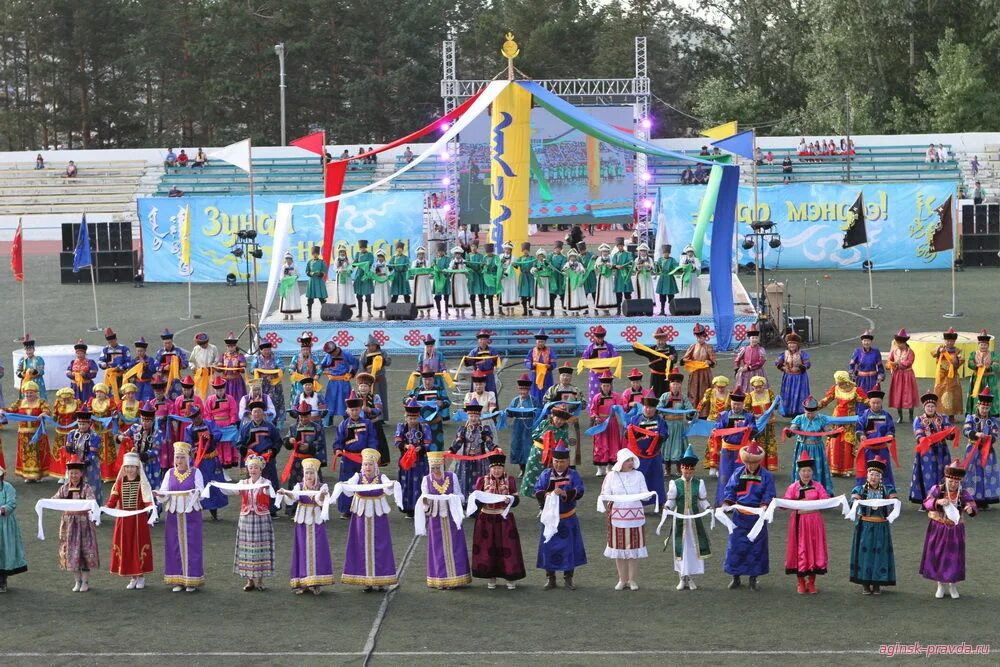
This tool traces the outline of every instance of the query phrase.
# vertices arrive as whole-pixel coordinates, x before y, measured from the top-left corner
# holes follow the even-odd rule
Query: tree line
[[[410,131],[440,114],[441,41],[457,40],[460,78],[493,78],[505,69],[499,49],[508,30],[522,47],[517,68],[532,78],[631,77],[634,70],[633,37],[647,35],[656,136],[683,136],[713,123],[735,120],[764,134],[833,135],[871,133],[982,131],[1000,128],[1000,95],[988,72],[1000,71],[1000,0],[529,0],[87,0],[7,0],[0,16],[0,149],[79,148],[218,145],[250,136],[259,145],[280,143],[277,42],[286,47],[288,137],[324,128],[331,143],[379,143]]]

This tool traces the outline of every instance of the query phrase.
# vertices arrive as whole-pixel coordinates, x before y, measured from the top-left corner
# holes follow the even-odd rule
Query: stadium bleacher
[[[234,166],[218,161],[210,161],[206,166],[198,168],[192,167],[165,167],[163,176],[156,190],[155,196],[167,196],[173,186],[189,196],[240,195],[249,194],[249,180],[246,173]],[[253,164],[255,193],[264,194],[280,193],[285,194],[320,194],[323,189],[323,175],[318,158],[255,158]],[[347,172],[344,190],[349,191],[371,183],[375,172],[375,165],[359,164]]]
[[[126,214],[134,210],[136,196],[147,169],[146,161],[77,161],[78,173],[73,179],[65,176],[66,162],[48,162],[45,169],[36,170],[33,163],[0,163],[0,215],[34,216],[66,213],[79,214]]]

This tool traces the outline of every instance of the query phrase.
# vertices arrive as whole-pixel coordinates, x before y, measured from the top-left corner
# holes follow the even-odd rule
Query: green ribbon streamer
[[[282,277],[279,286],[279,294],[282,299],[286,298],[291,291],[295,286],[297,282],[297,276],[293,275]]]
[[[696,222],[694,233],[691,245],[694,249],[696,258],[702,259],[705,235],[711,220],[714,215],[723,173],[723,166],[715,165],[711,168],[709,179],[705,193],[702,199]]]

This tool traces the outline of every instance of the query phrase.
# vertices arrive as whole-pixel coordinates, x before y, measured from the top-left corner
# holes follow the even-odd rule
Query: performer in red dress
[[[145,584],[145,574],[154,570],[151,540],[147,513],[116,517],[112,543],[110,573],[131,578],[127,589],[143,589]],[[114,484],[107,504],[108,508],[126,511],[138,511],[148,507],[153,503],[152,491],[143,469],[139,455],[134,452],[127,452],[123,458],[123,465]]]
[[[908,344],[909,336],[905,329],[901,329],[894,337],[894,341],[885,367],[891,372],[891,377],[889,393],[889,407],[897,409],[898,421],[903,422],[903,409],[908,409],[910,422],[914,421],[914,407],[920,404],[916,377],[912,367],[915,361],[915,354],[913,350]]]
[[[867,394],[851,380],[848,372],[841,370],[834,373],[835,383],[818,403],[820,409],[835,401],[833,417],[856,416],[859,403],[863,407],[867,400]],[[855,473],[855,458],[856,438],[853,428],[847,428],[840,434],[828,439],[827,448],[827,456],[832,476],[853,477]]]

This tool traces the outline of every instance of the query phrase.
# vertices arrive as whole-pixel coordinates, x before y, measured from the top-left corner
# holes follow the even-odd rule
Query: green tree
[[[916,85],[919,96],[929,113],[933,131],[940,132],[984,131],[996,129],[998,115],[997,108],[1000,96],[987,79],[986,71],[978,54],[966,44],[958,42],[954,31],[949,29],[938,43],[937,54],[928,57],[930,69],[918,73]]]

